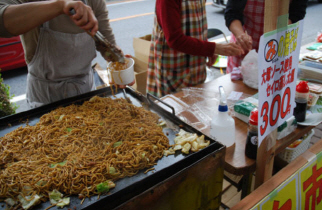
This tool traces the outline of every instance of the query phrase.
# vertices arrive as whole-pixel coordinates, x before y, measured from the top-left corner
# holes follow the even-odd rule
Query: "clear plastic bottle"
[[[307,104],[309,97],[309,88],[307,82],[308,81],[300,81],[296,87],[296,91],[295,96],[296,108],[295,106],[293,114],[297,122],[301,122],[305,121],[306,117]]]
[[[210,135],[210,136],[214,138],[221,143],[228,147],[232,146],[235,142],[235,122],[233,118],[228,114],[228,108],[226,98],[223,87],[221,86],[219,87],[220,99],[220,103],[218,109],[218,111],[213,118],[211,122]]]

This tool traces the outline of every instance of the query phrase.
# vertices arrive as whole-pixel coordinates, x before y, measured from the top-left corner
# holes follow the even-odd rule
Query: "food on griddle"
[[[210,142],[208,139],[207,142],[204,138],[204,135],[199,136],[195,133],[190,133],[181,129],[180,130],[175,139],[174,140],[175,145],[171,145],[171,147],[169,150],[165,150],[164,153],[165,156],[167,156],[175,153],[175,151],[181,150],[182,153],[189,154],[190,151],[195,152],[199,151],[199,150],[209,146]]]
[[[95,96],[81,105],[73,105],[58,108],[42,116],[37,124],[33,126],[20,127],[0,138],[0,199],[11,198],[17,201],[19,196],[27,200],[37,199],[44,201],[49,199],[49,193],[56,191],[66,196],[73,195],[81,195],[85,197],[108,192],[111,182],[127,176],[133,176],[142,169],[154,166],[157,160],[163,156],[163,152],[169,148],[169,141],[158,124],[159,116],[141,107],[137,107],[129,103],[124,99],[103,98]],[[135,118],[130,114],[136,112]]]

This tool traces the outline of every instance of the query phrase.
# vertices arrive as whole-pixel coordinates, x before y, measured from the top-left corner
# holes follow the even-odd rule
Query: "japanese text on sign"
[[[259,140],[258,145],[260,145],[263,139],[272,131],[293,115],[293,110],[295,106],[295,89],[297,77],[297,69],[299,58],[299,54],[301,39],[303,24],[303,20],[297,23],[284,28],[267,33],[262,36],[260,40],[260,45],[258,53],[258,61],[259,73],[258,77],[259,83]]]
[[[276,188],[272,191],[264,198],[251,209],[254,210],[296,210],[318,210],[322,209],[322,152],[319,152],[314,158],[310,159],[310,161],[299,169]]]

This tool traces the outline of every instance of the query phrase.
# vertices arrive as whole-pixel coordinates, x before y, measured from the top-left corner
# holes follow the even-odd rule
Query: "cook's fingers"
[[[98,24],[96,24],[93,22],[88,22],[87,24],[81,27],[83,30],[84,28],[84,30],[89,32],[91,36],[95,36],[96,32],[97,34],[98,28]]]
[[[127,85],[130,86],[131,86],[135,84],[135,80],[134,80],[129,84]]]
[[[126,88],[126,85],[118,85],[118,87],[123,89]],[[132,81],[132,82],[127,85],[130,86],[131,86],[135,84],[135,80]]]
[[[93,14],[89,13],[88,20],[88,21],[85,25],[81,26],[81,28],[87,31],[89,31],[92,36],[94,36],[98,30],[98,22],[96,18]]]
[[[65,4],[65,5],[63,9],[64,13],[70,15],[71,18],[74,23],[78,26],[87,31],[90,31],[91,35],[94,36],[98,29],[98,23],[96,18],[91,8],[80,1],[70,1]]]
[[[88,15],[88,14],[89,13],[85,12],[79,17],[81,18],[75,19],[77,18],[73,18],[76,25],[80,27],[82,27],[87,24],[89,20]]]
[[[78,1],[75,1],[68,3],[64,9],[65,14],[66,14],[70,15],[73,20],[79,20],[83,17],[84,13],[84,6],[85,6],[82,2]]]

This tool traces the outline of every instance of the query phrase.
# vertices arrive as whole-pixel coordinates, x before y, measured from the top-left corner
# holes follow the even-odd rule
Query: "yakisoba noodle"
[[[114,84],[116,88],[116,92],[117,90],[117,85],[115,83],[114,77],[113,74],[114,76],[113,72],[115,71],[118,71],[118,76],[121,82],[123,83],[123,81],[120,75],[120,71],[123,70],[125,70],[128,66],[129,61],[127,60],[126,59],[124,63],[118,62],[111,62],[110,66],[109,66],[111,73],[112,84]],[[114,94],[114,92],[112,88],[111,87],[112,93],[113,96]]]
[[[47,200],[49,192],[55,189],[66,195],[79,194],[86,196],[97,194],[96,185],[107,180],[115,180],[136,174],[139,170],[153,166],[163,155],[163,151],[169,148],[168,138],[163,134],[161,127],[157,125],[159,117],[154,113],[145,110],[128,103],[123,99],[116,99],[95,97],[81,105],[72,105],[54,110],[42,116],[37,124],[33,126],[20,127],[0,138],[0,198],[16,198],[20,194],[24,196],[37,194],[43,196],[43,200]]]
[[[126,59],[124,63],[118,62],[113,62],[110,64],[110,68],[114,71],[116,71],[125,70],[127,67],[129,61],[127,60]]]

